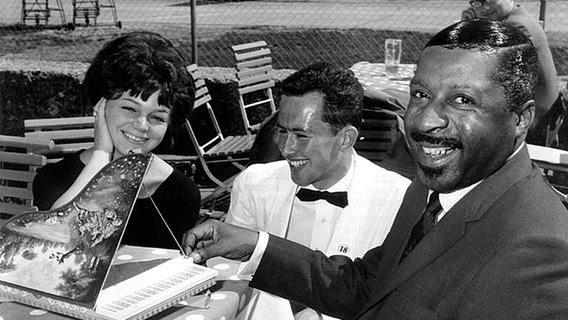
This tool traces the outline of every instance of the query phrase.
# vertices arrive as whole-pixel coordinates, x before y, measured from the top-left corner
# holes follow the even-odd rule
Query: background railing
[[[276,69],[297,69],[318,60],[323,60],[347,67],[358,61],[382,61],[385,38],[399,38],[403,40],[402,63],[415,63],[424,44],[431,35],[459,19],[461,11],[469,6],[466,0],[308,0],[304,1],[278,0],[255,1],[197,0],[194,13],[196,27],[192,30],[192,19],[191,0],[107,0],[0,0],[0,58],[88,62],[104,42],[121,33],[136,30],[147,30],[159,32],[181,45],[202,66],[229,67],[234,65],[231,45],[259,40],[264,40],[270,45]],[[537,19],[544,17],[546,32],[553,52],[559,75],[568,75],[568,0],[517,0]],[[50,8],[48,17],[44,19],[41,12],[28,14],[33,18],[22,21],[22,7],[31,4],[46,4]],[[192,31],[196,40],[192,45]]]

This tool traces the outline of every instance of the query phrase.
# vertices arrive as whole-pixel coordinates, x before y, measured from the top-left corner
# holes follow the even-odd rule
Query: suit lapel
[[[380,268],[383,268],[385,276],[377,282],[378,290],[368,303],[366,308],[359,316],[369,310],[402,284],[433,262],[450,248],[467,233],[468,224],[480,220],[490,208],[510,187],[530,174],[532,168],[526,145],[518,154],[507,162],[504,167],[481,183],[462,198],[444,217],[430,233],[429,232],[399,266],[398,263],[410,235],[410,231],[421,216],[427,200],[427,189],[420,185],[419,181],[414,181],[408,190],[391,231],[384,244],[385,249]]]

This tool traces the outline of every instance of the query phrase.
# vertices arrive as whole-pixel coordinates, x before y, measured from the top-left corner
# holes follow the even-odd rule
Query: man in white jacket
[[[300,70],[286,78],[282,84],[283,93],[280,104],[275,140],[284,160],[249,166],[234,182],[227,222],[236,225],[268,232],[300,243],[329,255],[343,254],[352,258],[361,257],[368,249],[381,245],[389,230],[410,181],[399,174],[383,169],[357,154],[353,147],[357,139],[362,116],[363,89],[351,71],[325,63],[318,63]],[[290,303],[286,300],[255,290],[244,316],[248,319],[307,319],[329,318],[308,309]]]

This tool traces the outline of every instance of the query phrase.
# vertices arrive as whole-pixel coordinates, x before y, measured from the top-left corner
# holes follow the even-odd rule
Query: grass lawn
[[[324,60],[344,67],[348,67],[358,61],[381,61],[383,54],[383,43],[386,38],[398,38],[403,40],[402,63],[415,63],[423,46],[432,35],[428,33],[401,31],[358,29],[300,29],[257,27],[244,28],[201,30],[197,37],[197,59],[199,65],[214,67],[232,67],[234,62],[230,45],[233,44],[264,40],[271,45],[275,69],[298,69],[319,60]],[[16,30],[8,27],[0,28],[0,40],[3,44],[0,48],[0,56],[34,60],[89,62],[104,43],[122,33],[132,31],[133,29],[120,29],[112,27],[81,27],[74,30],[56,29],[34,29]],[[191,52],[191,41],[187,26],[165,25],[152,25],[151,31],[158,32],[177,43],[189,53]],[[568,74],[568,62],[564,59],[568,54],[568,47],[559,44],[552,47],[559,75]]]

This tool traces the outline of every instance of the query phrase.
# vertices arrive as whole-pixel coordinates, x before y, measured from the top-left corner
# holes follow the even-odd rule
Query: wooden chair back
[[[378,163],[383,160],[386,153],[393,145],[397,138],[398,133],[397,129],[398,125],[398,121],[396,117],[379,110],[366,110],[363,111],[363,118],[359,133],[358,139],[354,147],[358,154],[373,162]]]
[[[256,42],[236,45],[232,46],[236,62],[236,76],[238,84],[239,100],[239,105],[246,130],[251,133],[256,133],[262,121],[268,116],[276,111],[272,90],[274,84],[271,52],[265,40]],[[254,114],[257,117],[250,117]]]
[[[74,153],[82,149],[91,148],[94,144],[94,116],[85,116],[83,117],[55,118],[31,119],[24,120],[25,137],[53,140],[56,145],[50,150],[46,150],[43,154],[48,158],[48,162],[54,162],[59,160],[67,154]]]
[[[36,170],[47,163],[47,158],[37,152],[53,149],[54,145],[53,141],[45,139],[0,135],[0,219],[7,219],[20,213],[39,210],[33,204],[33,200],[32,183],[36,174]]]
[[[200,162],[208,178],[220,187],[228,187],[230,183],[224,179],[218,178],[209,167],[211,163],[230,162],[240,170],[244,170],[244,166],[240,163],[248,160],[248,153],[254,141],[255,135],[233,136],[224,136],[221,129],[214,112],[210,104],[211,98],[204,80],[197,75],[197,65],[190,65],[189,69],[194,78],[196,87],[196,95],[193,110],[190,118],[185,120],[185,124],[191,140],[196,150]]]

